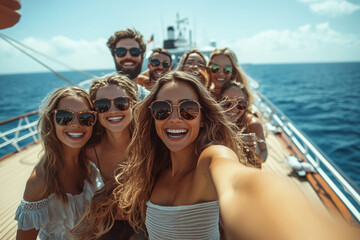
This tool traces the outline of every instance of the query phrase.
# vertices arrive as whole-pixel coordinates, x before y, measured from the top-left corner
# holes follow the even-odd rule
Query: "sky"
[[[215,41],[218,47],[228,47],[235,52],[240,64],[307,63],[320,62],[341,62],[360,61],[360,0],[231,0],[183,0],[179,1],[171,0],[163,1],[153,0],[149,1],[141,0],[124,1],[120,0],[63,0],[59,1],[39,0],[21,0],[22,7],[19,11],[22,16],[18,24],[11,28],[0,30],[1,33],[74,68],[83,70],[114,69],[114,65],[110,52],[106,46],[107,39],[116,31],[128,28],[134,28],[140,32],[146,41],[154,34],[154,41],[147,45],[148,50],[162,46],[163,40],[167,38],[166,28],[175,24],[177,14],[188,21],[186,28],[192,31],[192,39],[198,47],[209,45],[209,41]],[[42,72],[47,70],[0,38],[0,74],[15,73]],[[64,66],[39,58],[56,71],[70,70]]]

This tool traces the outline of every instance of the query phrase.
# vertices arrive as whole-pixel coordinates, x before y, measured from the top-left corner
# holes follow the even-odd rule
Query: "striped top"
[[[191,205],[171,206],[165,206],[155,205],[149,201],[147,202],[146,219],[145,223],[149,236],[150,240],[155,239],[153,240],[179,239],[183,240],[187,239],[220,240],[219,225],[219,206],[218,201],[205,202]]]

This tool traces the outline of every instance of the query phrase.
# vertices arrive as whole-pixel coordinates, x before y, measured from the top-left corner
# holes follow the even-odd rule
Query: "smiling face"
[[[155,125],[157,133],[160,138],[170,151],[175,152],[183,151],[188,148],[191,152],[194,146],[194,142],[199,135],[201,119],[201,111],[195,119],[191,120],[186,120],[178,115],[177,107],[173,105],[179,106],[180,103],[185,100],[194,100],[198,102],[198,97],[194,89],[189,85],[185,83],[180,81],[166,83],[159,91],[156,100],[165,100],[171,103],[173,107],[171,115],[167,119],[163,120],[155,120]]]
[[[122,47],[128,49],[125,56],[121,57],[118,57],[115,53],[114,58],[116,66],[116,70],[123,73],[129,77],[131,79],[135,79],[140,74],[142,66],[143,59],[141,53],[140,55],[136,57],[131,55],[129,51],[129,49],[134,48],[140,48],[140,46],[138,42],[134,39],[128,38],[124,38],[126,39],[122,39],[117,42],[115,48]]]
[[[148,65],[149,71],[150,80],[153,82],[154,82],[160,78],[165,74],[170,71],[171,68],[170,67],[166,68],[163,67],[163,62],[165,62],[169,64],[169,66],[171,65],[171,61],[170,57],[164,54],[160,53],[154,53],[151,58],[152,59],[150,60],[155,59],[159,60],[160,64],[159,66],[152,66],[149,61]]]
[[[211,81],[214,85],[216,90],[220,91],[224,83],[230,80],[232,75],[231,73],[226,74],[225,72],[224,74],[224,66],[232,66],[230,58],[228,56],[221,54],[219,55],[217,55],[212,58],[209,65],[215,64],[219,66],[220,66],[220,70],[216,73],[212,73],[214,72],[210,71],[210,77]]]
[[[80,148],[84,146],[91,136],[93,128],[92,126],[84,126],[79,123],[77,115],[70,125],[61,126],[57,124],[55,120],[55,115],[54,117],[54,122],[56,134],[62,145],[72,148]],[[76,96],[68,96],[61,99],[58,104],[57,109],[66,110],[66,109],[71,110],[76,113],[83,111],[91,111],[90,106],[84,98]]]
[[[132,114],[131,107],[123,112],[114,106],[114,102],[112,101],[109,111],[102,113],[98,113],[98,119],[101,125],[108,131],[113,132],[121,132],[128,127],[132,119]],[[95,100],[104,99],[110,99],[110,100],[121,97],[130,97],[125,90],[118,86],[113,84],[110,84],[97,90],[96,96]]]
[[[206,64],[204,60],[199,54],[195,53],[191,53],[187,58],[184,63],[183,70],[185,72],[187,72],[197,76],[200,74],[199,71],[200,70],[204,71],[206,68]]]
[[[226,110],[226,114],[230,121],[234,123],[236,123],[239,119],[245,113],[246,109],[242,110],[240,110],[235,106],[238,102],[239,101],[247,101],[246,96],[242,89],[238,87],[234,86],[228,89],[223,93],[223,97],[230,101],[232,101],[233,105],[233,107],[229,109]]]

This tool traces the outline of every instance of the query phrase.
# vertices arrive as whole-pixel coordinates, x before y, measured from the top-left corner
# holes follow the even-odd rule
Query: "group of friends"
[[[107,43],[115,63],[116,72],[93,80],[88,92],[76,86],[60,88],[51,94],[42,108],[38,126],[43,145],[43,155],[28,179],[23,197],[14,217],[18,222],[17,239],[140,239],[356,239],[356,230],[340,220],[318,212],[295,190],[285,181],[261,170],[261,164],[268,158],[264,131],[257,111],[252,106],[254,101],[244,73],[240,66],[234,53],[228,48],[215,49],[207,62],[202,53],[195,49],[185,53],[174,69],[172,55],[165,49],[154,49],[148,60],[148,70],[141,73],[146,46],[140,33],[132,29],[126,29],[112,34]]]

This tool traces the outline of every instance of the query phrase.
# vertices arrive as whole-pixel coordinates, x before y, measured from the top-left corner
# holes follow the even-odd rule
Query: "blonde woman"
[[[139,100],[135,88],[135,84],[126,75],[110,74],[103,77],[95,79],[90,86],[90,97],[98,114],[98,120],[95,126],[95,137],[89,146],[86,150],[86,155],[98,168],[105,183],[104,188],[95,193],[90,206],[79,225],[74,231],[78,239],[129,239],[135,236],[133,229],[126,220],[117,214],[117,206],[113,202],[112,192],[114,188],[114,172],[118,165],[126,160],[125,155],[132,136],[134,127],[132,108]]]
[[[210,90],[213,94],[215,98],[219,100],[219,95],[222,87],[226,82],[231,81],[235,81],[244,84],[245,88],[249,90],[248,83],[246,77],[237,60],[235,53],[228,48],[218,48],[213,51],[211,55],[207,66],[210,77]]]
[[[120,173],[116,177],[118,184],[114,191],[119,207],[129,219],[131,224],[137,228],[147,229],[149,239],[219,239],[219,214],[223,222],[225,233],[228,239],[345,239],[355,239],[348,227],[339,226],[313,211],[305,200],[298,196],[290,186],[273,176],[246,166],[246,158],[241,151],[241,142],[232,129],[221,108],[202,84],[192,75],[182,72],[172,72],[160,79],[148,97],[135,108],[135,129],[134,136],[129,146],[129,155],[126,164],[122,164]]]
[[[77,224],[89,203],[95,191],[101,187],[101,180],[98,172],[85,155],[85,145],[92,135],[93,126],[96,121],[96,114],[93,110],[93,105],[87,93],[79,87],[65,87],[57,90],[50,96],[41,113],[39,121],[39,130],[43,143],[44,155],[36,166],[27,182],[22,201],[17,210],[15,218],[18,222],[17,239],[36,239],[38,235],[40,239],[72,239],[69,230]]]

